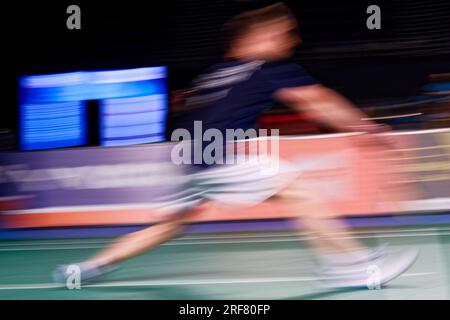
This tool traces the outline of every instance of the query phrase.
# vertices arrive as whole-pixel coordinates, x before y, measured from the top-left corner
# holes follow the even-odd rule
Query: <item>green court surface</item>
[[[99,281],[73,290],[57,288],[52,284],[51,271],[56,265],[79,261],[88,257],[111,240],[106,238],[6,241],[0,242],[0,299],[232,299],[450,299],[450,225],[439,226],[366,229],[355,230],[352,235],[370,246],[388,242],[393,250],[410,247],[420,248],[420,256],[414,265],[404,274],[380,290],[352,290],[340,291],[320,289],[316,284],[314,272],[314,261],[306,245],[307,236],[296,237],[292,232],[270,232],[194,235],[187,235],[168,242],[155,250],[123,263],[117,271],[109,274]]]

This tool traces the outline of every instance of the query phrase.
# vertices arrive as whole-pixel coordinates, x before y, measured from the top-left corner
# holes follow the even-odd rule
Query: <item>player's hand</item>
[[[383,124],[369,124],[371,125],[362,126],[361,131],[366,133],[359,136],[355,137],[355,143],[360,147],[367,148],[380,147],[386,150],[395,150],[396,148],[395,141],[392,136],[384,134],[391,131],[391,127],[387,125]]]
[[[383,133],[384,133],[388,132],[392,130],[390,126],[385,124],[380,124],[371,122],[369,123],[365,123],[354,125],[349,126],[349,129],[354,132],[364,132],[372,134]]]

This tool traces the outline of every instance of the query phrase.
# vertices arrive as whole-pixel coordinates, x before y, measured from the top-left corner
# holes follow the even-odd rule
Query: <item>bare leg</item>
[[[85,262],[97,265],[115,264],[131,258],[154,248],[160,244],[165,242],[171,239],[177,235],[182,231],[185,224],[188,220],[198,213],[198,209],[193,209],[188,212],[179,215],[165,222],[160,223],[142,230],[128,234],[119,238],[109,246]]]
[[[295,183],[279,193],[277,197],[280,205],[298,215],[294,222],[300,230],[300,224],[307,231],[313,234],[313,238],[311,241],[313,248],[323,253],[338,253],[354,252],[365,249],[358,241],[345,236],[348,232],[347,228],[342,222],[338,220],[336,213],[323,203],[319,196],[315,192],[304,185],[299,183]]]
[[[303,227],[314,235],[311,242],[319,266],[317,270],[320,275],[318,279],[325,286],[331,288],[361,288],[368,287],[372,268],[376,268],[379,272],[377,280],[380,287],[402,274],[414,263],[418,254],[418,250],[409,250],[391,255],[386,254],[383,250],[370,250],[366,248],[356,240],[345,236],[348,232],[343,223],[338,221],[336,214],[326,206],[314,192],[298,184],[285,190],[279,194],[280,201],[298,215],[295,219],[296,224],[301,222]]]

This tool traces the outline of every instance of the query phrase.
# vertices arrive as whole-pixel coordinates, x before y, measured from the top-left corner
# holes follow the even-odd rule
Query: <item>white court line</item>
[[[191,237],[189,236],[171,240],[178,243],[181,242],[186,242],[186,240],[200,240],[245,239],[283,238],[289,238],[296,237],[297,239],[307,237],[307,233],[300,233],[299,235],[293,232],[284,234],[278,233],[269,233],[249,235],[227,235],[205,236],[195,236]],[[86,241],[86,239],[79,239],[78,241],[70,240],[65,241],[61,239],[55,239],[43,242],[34,242],[33,240],[23,240],[26,241],[33,241],[32,243],[23,243],[19,244],[15,243],[0,244],[0,248],[22,246],[59,245],[75,245],[79,244],[86,245],[96,245],[107,244],[111,242],[111,239],[92,241]],[[380,234],[382,235],[413,232],[428,232],[432,231],[437,232],[446,231],[450,231],[450,228],[417,228],[415,229],[389,230],[383,230],[381,234],[379,230],[369,230],[351,231],[350,233],[355,235],[376,234]],[[347,234],[343,232],[337,232],[332,235]],[[4,240],[7,241],[18,241],[16,240]],[[356,235],[355,238],[359,238]]]
[[[200,280],[202,279],[194,280],[158,280],[128,281],[106,282],[94,284],[84,285],[81,287],[83,288],[129,287],[150,286],[172,286],[195,285],[205,285],[228,284],[260,283],[292,282],[305,282],[322,280],[322,278],[310,277],[280,277],[278,278],[262,278],[240,279],[210,279]],[[0,290],[22,290],[41,289],[64,288],[61,285],[49,283],[45,283],[43,284],[24,284],[0,285]],[[410,277],[431,275],[435,272],[423,272],[421,273],[407,273],[399,276],[402,277]]]
[[[441,128],[439,129],[432,129],[418,130],[406,131],[402,131],[402,130],[385,133],[382,133],[382,135],[409,135],[418,134],[437,133],[441,133],[450,132],[450,128]]]
[[[163,243],[161,246],[178,246],[189,245],[232,244],[262,243],[287,242],[295,242],[316,239],[317,237],[309,236],[311,237],[295,237],[287,239],[271,239],[238,241],[238,240],[226,241],[228,240],[220,241],[201,241],[193,242],[183,241]],[[450,232],[444,233],[435,233],[415,233],[393,234],[381,234],[362,236],[358,236],[336,237],[336,239],[369,239],[374,238],[378,239],[383,238],[410,237],[438,236],[441,235],[450,235]],[[53,247],[40,247],[38,246],[33,248],[23,248],[19,247],[15,248],[0,248],[0,252],[5,251],[26,251],[49,250],[68,250],[91,249],[98,249],[103,247],[97,246],[75,246]]]

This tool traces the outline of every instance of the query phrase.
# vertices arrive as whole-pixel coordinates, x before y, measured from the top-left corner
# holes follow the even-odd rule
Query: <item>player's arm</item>
[[[387,131],[390,127],[368,120],[367,116],[349,101],[337,92],[331,89],[318,84],[306,86],[280,89],[275,92],[275,98],[284,103],[298,110],[309,113],[315,119],[339,131],[347,132],[350,131],[376,133]]]

